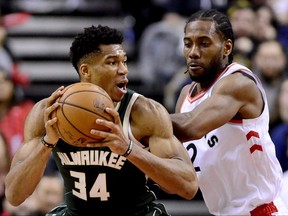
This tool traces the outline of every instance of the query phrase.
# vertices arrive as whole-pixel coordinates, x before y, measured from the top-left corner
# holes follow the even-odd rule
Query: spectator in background
[[[271,130],[271,137],[274,143],[275,143],[276,155],[281,165],[283,172],[288,171],[288,79],[286,79],[282,82],[279,97],[277,97],[279,105],[279,111],[281,122]]]
[[[284,171],[283,178],[283,187],[281,192],[280,195],[283,200],[287,199],[288,195],[288,171],[286,171],[285,173]],[[288,209],[288,202],[285,203],[285,204]]]
[[[287,0],[267,0],[267,5],[268,5],[275,11],[276,17],[279,23],[284,25],[288,25],[288,4]]]
[[[39,216],[37,210],[37,205],[34,196],[31,196],[25,200],[22,204],[16,207],[11,205],[6,199],[4,199],[3,204],[4,211],[1,214],[0,212],[0,216]]]
[[[235,41],[234,52],[234,59],[239,63],[243,64],[248,67],[252,66],[251,60],[254,52],[258,45],[264,41],[269,40],[277,40],[277,28],[278,26],[272,9],[264,3],[260,4],[253,4],[253,2],[245,1],[235,1],[229,8],[227,11],[229,17],[233,28]]]
[[[187,71],[186,67],[181,67],[183,68],[180,68],[165,86],[164,88],[163,97],[163,104],[167,109],[170,113],[176,112],[175,111],[176,102],[182,88],[186,85],[191,82],[191,80],[189,76],[185,71]]]
[[[0,130],[7,141],[7,145],[10,158],[12,157],[21,144],[23,140],[24,122],[28,113],[33,106],[34,102],[24,98],[23,91],[21,87],[21,82],[18,78],[19,75],[15,76],[10,71],[6,71],[6,69],[0,67],[0,93],[1,91],[0,98]],[[1,67],[1,61],[0,64]]]
[[[37,216],[44,216],[51,210],[55,207],[61,204],[64,200],[64,190],[63,181],[61,177],[58,172],[56,172],[48,175],[44,175],[37,186],[36,190],[34,192],[34,196],[33,194],[36,203],[37,211]]]
[[[7,146],[6,141],[3,135],[0,130],[0,204],[1,202],[0,209],[0,215],[3,210],[3,208],[2,203],[5,198],[4,187],[4,183],[5,177],[8,171],[10,163],[9,164],[9,159],[7,150]]]
[[[238,6],[237,4],[232,6],[228,9],[227,13],[231,21],[232,27],[233,28],[235,41],[234,46],[234,60],[248,67],[251,67],[251,55],[255,47],[254,33],[256,24],[256,17],[255,13],[252,9],[249,4],[239,5]]]
[[[277,124],[279,119],[279,115],[277,107],[277,100],[280,89],[281,82],[284,80],[285,74],[288,74],[286,70],[287,68],[285,51],[284,50],[280,43],[274,40],[269,40],[271,41],[266,41],[261,43],[258,47],[253,58],[253,70],[258,76],[261,81],[264,88],[266,92],[268,103],[270,118],[270,130]]]
[[[169,11],[175,11],[180,14],[187,17],[191,15],[191,13],[197,12],[198,10],[205,9],[211,9],[213,8],[223,12],[225,12],[227,8],[229,1],[227,0],[192,0],[194,1],[188,0],[183,0],[179,1],[171,0],[165,0],[166,4],[166,10]],[[157,0],[153,0],[155,1]]]
[[[9,156],[7,152],[7,145],[4,137],[0,132],[0,203],[1,201],[0,210],[0,216],[44,216],[53,208],[63,202],[64,190],[63,181],[58,172],[52,171],[49,169],[45,169],[45,174],[42,178],[33,195],[30,197],[19,206],[15,207],[8,203],[5,197],[4,188],[4,183],[5,177],[9,169],[10,162],[9,160]],[[47,168],[49,167],[47,164]]]
[[[135,1],[136,0],[120,0],[123,13],[130,15],[134,18],[135,18],[135,26],[134,24],[133,29],[135,36],[135,41],[137,46],[138,44],[142,34],[146,27],[150,25],[152,23],[157,22],[162,19],[161,18],[165,12],[165,9],[162,4],[159,4],[155,3],[155,0]],[[138,58],[138,53],[136,53],[136,54]]]
[[[266,5],[261,5],[254,9],[256,16],[256,29],[254,30],[254,34],[256,39],[258,43],[262,41],[269,40],[276,40],[278,35],[277,31],[278,27],[278,23],[275,16],[274,12],[270,6]]]
[[[1,67],[3,70],[11,72],[13,71],[14,57],[11,52],[8,46],[7,45],[7,33],[6,29],[3,24],[3,16],[2,18],[0,13],[0,51]]]
[[[288,1],[286,0],[267,0],[267,5],[269,5],[271,7],[275,14],[275,16],[279,25],[278,30],[278,40],[285,48],[286,53],[288,54],[288,36],[287,38],[288,30]]]
[[[17,60],[12,53],[9,48],[7,44],[7,35],[6,26],[8,22],[4,17],[0,15],[0,93],[0,130],[7,141],[9,155],[12,157],[22,142],[23,140],[24,122],[27,115],[34,103],[31,101],[25,98],[23,88],[29,85],[29,80],[27,76],[19,71],[18,66]]]
[[[241,5],[236,4],[230,7],[227,12],[231,21],[232,27],[234,32],[234,36],[235,38],[244,37],[248,37],[252,39],[254,38],[255,34],[256,19],[256,15],[254,11],[249,3],[245,4],[241,4]]]
[[[139,48],[139,60],[138,65],[139,69],[139,73],[147,88],[152,90],[154,94],[158,93],[163,94],[163,89],[164,87],[174,74],[176,70],[177,72],[181,67],[185,66],[185,61],[182,54],[183,46],[182,40],[183,36],[183,28],[185,24],[185,21],[183,17],[176,13],[166,13],[161,21],[154,23],[148,26],[143,33],[140,41]]]

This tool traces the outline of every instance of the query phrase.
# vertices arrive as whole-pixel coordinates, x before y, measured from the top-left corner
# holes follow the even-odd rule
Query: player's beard
[[[193,76],[190,72],[189,75],[192,81],[194,81],[198,83],[210,83],[214,81],[217,76],[222,70],[222,62],[221,55],[220,57],[219,55],[214,58],[213,57],[208,67],[203,68],[204,73],[202,73],[202,75]]]

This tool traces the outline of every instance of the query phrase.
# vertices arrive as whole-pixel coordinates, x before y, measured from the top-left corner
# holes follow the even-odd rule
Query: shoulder
[[[225,96],[226,99],[231,98],[230,103],[232,99],[235,103],[236,101],[243,105],[252,104],[256,105],[258,107],[262,107],[263,101],[264,103],[261,91],[257,85],[256,81],[247,76],[239,71],[238,73],[238,71],[225,77],[219,81],[217,82],[213,88],[211,95],[220,96]]]
[[[163,105],[156,101],[152,99],[146,97],[142,95],[139,95],[133,106],[132,110],[133,112],[133,116],[134,114],[138,115],[153,114],[160,115],[161,117],[162,113],[165,117],[165,115],[167,112],[167,111]]]
[[[214,92],[233,93],[237,94],[238,95],[242,95],[249,96],[249,93],[252,94],[259,92],[255,79],[252,78],[252,76],[247,76],[247,74],[243,73],[240,71],[235,71],[234,73],[230,74],[222,79],[218,81],[213,89]]]
[[[216,84],[216,86],[221,86],[223,85],[229,89],[233,90],[234,89],[246,87],[256,87],[258,79],[256,75],[248,68],[247,67],[237,63],[232,63],[224,70],[225,72],[224,74],[220,76],[220,78]]]
[[[265,101],[265,96],[260,88],[257,83],[255,79],[251,79],[251,77],[247,76],[239,71],[231,74],[223,78],[217,82],[213,88],[211,93],[211,97],[220,101],[227,106],[231,107],[238,108],[238,112],[237,115],[241,118],[249,119],[258,117],[262,112],[264,107]]]
[[[140,95],[135,102],[132,108],[131,116],[132,124],[133,125],[134,125],[139,129],[141,128],[146,135],[158,133],[157,130],[161,133],[161,129],[167,130],[167,128],[173,129],[172,128],[172,124],[170,119],[169,114],[165,107],[158,102],[152,99]]]

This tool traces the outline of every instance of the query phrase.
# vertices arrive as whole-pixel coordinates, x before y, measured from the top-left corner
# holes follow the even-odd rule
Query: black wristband
[[[121,156],[127,157],[132,151],[133,143],[133,142],[134,141],[130,140],[127,151]]]
[[[48,143],[45,141],[44,136],[41,138],[41,143],[46,147],[50,148],[54,148],[56,145],[57,144],[52,144]]]

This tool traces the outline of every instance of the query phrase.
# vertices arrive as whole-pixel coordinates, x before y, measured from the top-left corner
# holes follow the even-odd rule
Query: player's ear
[[[225,57],[229,56],[232,51],[233,47],[233,43],[232,43],[231,39],[229,39],[225,41],[224,44],[224,53],[223,53]]]
[[[81,64],[79,68],[79,73],[81,77],[90,77],[89,69],[88,68],[88,64]]]

